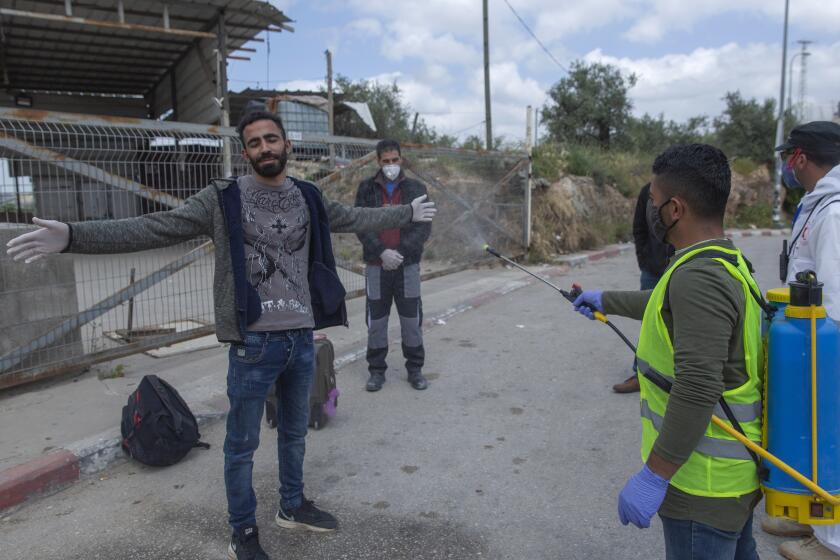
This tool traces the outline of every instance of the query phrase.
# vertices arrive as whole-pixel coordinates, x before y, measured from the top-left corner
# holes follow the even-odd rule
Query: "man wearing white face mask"
[[[815,271],[820,282],[824,282],[823,303],[829,318],[840,322],[840,124],[826,121],[816,121],[793,128],[786,142],[776,148],[783,161],[783,177],[789,189],[804,189],[806,193],[796,211],[790,239],[785,246],[781,255],[780,277],[786,283],[794,280],[797,273],[807,270]],[[840,559],[840,525],[813,526],[801,525],[785,518],[765,518],[761,527],[768,533],[786,537],[807,536],[806,540],[784,542],[780,548],[780,553],[790,560],[823,560]]]
[[[363,248],[363,258],[366,264],[366,282],[368,338],[367,358],[370,376],[365,389],[371,392],[379,391],[385,381],[386,359],[388,348],[388,323],[392,301],[396,304],[401,327],[402,347],[409,382],[414,389],[425,390],[428,384],[422,373],[425,356],[422,335],[422,302],[420,296],[420,263],[425,243],[431,232],[431,225],[418,223],[377,233],[357,233]],[[395,140],[382,140],[376,148],[380,169],[376,175],[362,182],[357,189],[356,206],[377,208],[404,204],[416,197],[428,194],[422,182],[407,178],[400,168],[402,162],[400,145]]]

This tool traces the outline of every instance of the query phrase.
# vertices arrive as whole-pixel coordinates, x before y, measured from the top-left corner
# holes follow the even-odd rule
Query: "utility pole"
[[[418,121],[419,116],[419,112],[415,112],[411,132],[411,138],[412,142],[416,142],[416,132]]]
[[[490,88],[489,51],[489,27],[488,0],[483,0],[483,11],[484,63],[485,114],[486,136],[486,148],[489,152],[493,147]]]
[[[800,77],[799,92],[798,111],[800,120],[805,120],[805,102],[807,82],[807,58],[811,54],[807,51],[808,45],[813,42],[809,40],[799,40],[798,42],[801,46]]]
[[[781,79],[777,123],[776,136],[774,146],[783,144],[785,112],[785,105],[784,101],[787,60],[788,26],[789,10],[789,0],[785,0],[785,9],[783,39],[782,59],[781,66]],[[773,212],[773,222],[777,227],[781,225],[781,206],[782,202],[781,195],[782,183],[781,185],[782,165],[781,158],[774,153],[775,167],[774,203]]]
[[[329,134],[331,137],[335,134],[334,123],[334,102],[333,79],[332,56],[331,52],[328,48],[325,52],[327,68],[327,74],[326,78],[327,82],[328,108],[328,126]],[[335,166],[335,147],[331,138],[329,144],[329,156],[331,168]]]
[[[790,57],[790,60],[788,68],[788,75],[790,78],[788,81],[787,106],[787,110],[789,114],[793,114],[792,90],[793,86],[793,69],[796,59],[800,57],[803,53],[796,53]]]
[[[526,120],[525,145],[528,159],[527,174],[527,178],[525,186],[523,232],[523,244],[526,251],[529,249],[531,241],[532,205],[531,199],[532,179],[532,148],[533,129],[532,127],[534,122],[533,117],[532,106],[528,105],[526,109]]]

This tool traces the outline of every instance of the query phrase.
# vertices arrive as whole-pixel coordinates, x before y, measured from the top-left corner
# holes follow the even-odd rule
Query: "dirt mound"
[[[630,240],[633,211],[635,201],[625,198],[614,187],[607,185],[598,186],[590,177],[565,176],[555,183],[537,182],[532,201],[533,226],[530,259],[540,261],[549,260],[551,255],[595,248],[619,240]]]
[[[537,181],[532,201],[532,243],[530,255],[531,261],[548,261],[553,255],[595,248],[618,241],[632,241],[632,222],[636,199],[625,198],[617,189],[609,185],[599,186],[592,178],[577,176],[564,176],[552,185],[545,181]],[[743,220],[756,221],[768,219],[773,200],[773,185],[767,168],[763,166],[748,175],[732,174],[732,188],[726,214],[726,223],[732,225],[742,225]]]
[[[743,221],[743,217],[754,215],[761,212],[768,213],[769,219],[774,197],[774,188],[769,170],[765,166],[761,166],[749,175],[742,175],[732,172],[732,186],[726,212],[726,224],[734,224]]]

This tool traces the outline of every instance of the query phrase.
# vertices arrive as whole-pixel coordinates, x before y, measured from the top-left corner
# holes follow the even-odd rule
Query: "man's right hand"
[[[49,254],[59,253],[68,247],[70,239],[70,230],[68,224],[58,221],[40,219],[34,216],[32,222],[40,228],[36,230],[23,234],[10,240],[7,244],[7,253],[16,261],[24,260],[27,264],[35,261]]]
[[[435,207],[435,202],[427,201],[428,195],[423,195],[412,200],[411,205],[413,214],[412,215],[412,222],[431,222],[437,211]]]
[[[582,292],[575,300],[573,303],[576,311],[584,315],[593,321],[595,318],[593,310],[604,313],[602,301],[603,291],[592,290]]]
[[[389,271],[397,269],[402,263],[404,258],[398,251],[391,249],[385,249],[380,256],[382,263],[382,268]]]

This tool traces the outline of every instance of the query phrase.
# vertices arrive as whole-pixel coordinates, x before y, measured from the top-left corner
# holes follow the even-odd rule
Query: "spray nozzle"
[[[486,243],[483,247],[485,251],[496,257],[502,258],[500,254],[495,250],[487,244]]]

